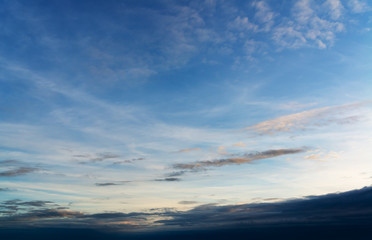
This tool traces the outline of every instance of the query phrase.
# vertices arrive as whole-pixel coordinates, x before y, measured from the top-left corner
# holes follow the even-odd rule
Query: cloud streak
[[[202,149],[198,148],[188,148],[186,149],[182,149],[175,152],[179,153],[190,152],[195,151],[199,151]]]
[[[15,177],[23,175],[34,172],[38,170],[37,168],[29,167],[18,167],[18,168],[5,171],[1,172],[0,173],[0,177]]]
[[[85,160],[79,160],[79,163],[85,164],[88,163],[94,163],[101,162],[105,160],[120,158],[120,155],[108,152],[104,152],[106,153],[98,153],[92,156],[93,155],[87,154],[81,154],[73,155],[74,158],[83,159],[87,159]]]
[[[182,180],[180,178],[172,177],[166,177],[168,178],[159,179],[155,179],[155,181],[160,181],[173,182],[177,182]]]
[[[361,117],[358,115],[351,115],[357,109],[368,104],[371,104],[371,101],[365,101],[356,103],[342,105],[338,106],[324,107],[283,116],[275,119],[262,122],[252,126],[246,128],[246,130],[255,132],[261,135],[272,135],[279,132],[290,132],[300,130],[307,130],[313,128],[330,125],[331,124],[349,124],[357,122]]]
[[[176,169],[186,169],[190,170],[201,169],[209,167],[219,167],[227,165],[238,165],[246,163],[250,163],[253,161],[264,159],[271,158],[284,155],[301,153],[307,150],[304,148],[298,148],[294,149],[274,149],[261,152],[243,154],[245,155],[238,157],[222,159],[207,161],[201,161],[193,163],[179,163],[172,166]]]

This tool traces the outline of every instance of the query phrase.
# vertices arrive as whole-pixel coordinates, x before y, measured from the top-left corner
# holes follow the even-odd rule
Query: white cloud
[[[330,0],[324,3],[324,6],[318,5],[317,2],[310,0],[303,0],[296,2],[292,9],[292,14],[295,21],[285,21],[274,29],[273,38],[276,43],[282,47],[292,48],[296,48],[310,46],[316,47],[321,49],[325,48],[334,43],[335,39],[335,34],[344,30],[345,28],[343,23],[337,20],[341,17],[343,8],[342,4],[336,0]],[[330,18],[321,15],[321,12],[326,10],[329,14]]]
[[[276,15],[270,8],[268,4],[264,1],[255,1],[257,2],[253,2],[252,4],[257,10],[255,14],[255,18],[259,21],[264,24],[264,27],[261,29],[264,31],[270,31],[272,26],[274,25],[274,19]]]
[[[336,106],[319,108],[288,115],[284,116],[271,120],[265,121],[249,127],[245,129],[256,132],[263,135],[269,134],[270,135],[280,132],[291,132],[301,130],[306,130],[310,128],[318,127],[333,124],[346,124],[353,123],[359,120],[360,117],[357,109],[363,106],[371,103],[371,101],[365,101],[361,102]]]
[[[328,0],[323,4],[329,9],[329,13],[331,17],[331,18],[335,20],[340,18],[343,12],[344,8],[340,0]]]
[[[258,26],[250,21],[249,21],[248,17],[243,17],[239,16],[235,18],[233,22],[229,23],[229,27],[232,29],[239,30],[239,31],[256,30]]]
[[[273,39],[276,43],[282,47],[291,48],[296,48],[303,47],[307,42],[306,38],[304,37],[302,33],[294,28],[294,26],[288,25],[286,26],[276,27],[273,32]]]
[[[362,13],[368,11],[372,10],[371,9],[367,2],[358,0],[349,0],[348,2],[348,6],[351,8],[352,12],[357,13]]]
[[[314,11],[311,5],[312,1],[310,0],[299,0],[301,1],[297,1],[292,9],[293,13],[293,15],[300,24],[307,24],[311,19],[314,15]]]

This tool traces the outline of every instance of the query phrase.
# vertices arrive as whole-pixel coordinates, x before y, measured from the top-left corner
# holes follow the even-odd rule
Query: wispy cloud
[[[112,164],[117,165],[131,163],[138,161],[141,161],[146,159],[144,158],[133,158],[129,160],[122,160],[113,162]]]
[[[361,102],[336,106],[326,107],[314,109],[280,117],[275,119],[262,122],[252,126],[246,128],[246,130],[253,131],[261,135],[271,135],[280,132],[290,132],[298,130],[306,130],[310,128],[315,127],[326,126],[332,124],[349,124],[357,122],[362,116],[357,115],[353,115],[355,110],[363,106],[371,103],[371,101],[365,101]]]
[[[181,179],[180,178],[172,177],[168,177],[160,179],[155,179],[155,181],[159,181],[174,182],[181,181]]]
[[[337,152],[331,151],[325,153],[325,152],[318,150],[313,150],[308,152],[309,154],[305,156],[304,155],[304,159],[311,160],[326,161],[330,159],[336,159],[341,157],[341,154]]]
[[[2,202],[2,204],[7,206],[12,205],[21,206],[38,207],[43,207],[48,205],[52,203],[53,202],[47,201],[38,200],[36,201],[22,201],[18,199],[12,199],[14,200],[9,200]]]
[[[106,186],[112,186],[119,185],[121,184],[113,183],[107,182],[109,183],[95,183],[96,186],[101,186],[99,187]]]
[[[258,21],[264,24],[263,31],[270,31],[272,27],[274,24],[274,19],[276,15],[270,8],[268,4],[264,1],[256,1],[251,4],[257,9],[257,10],[255,14],[255,18],[259,20]]]
[[[196,151],[200,151],[202,149],[200,148],[189,148],[185,149],[181,149],[175,152],[181,153],[188,152]]]
[[[21,163],[20,161],[14,159],[10,159],[8,160],[4,160],[0,161],[0,165],[13,165]]]
[[[344,6],[342,4],[340,0],[326,0],[324,3],[325,6],[328,7],[329,11],[329,13],[332,19],[339,19],[341,16],[344,10]]]
[[[101,187],[112,186],[123,185],[130,182],[131,181],[122,181],[118,182],[109,182],[99,183],[95,183],[95,185]]]
[[[238,143],[233,144],[233,147],[245,147],[246,145],[246,144],[242,142],[238,142]]]
[[[168,172],[167,177],[176,177],[184,175],[186,172],[187,171],[177,171],[169,173]]]
[[[314,46],[322,49],[332,45],[335,39],[336,33],[344,31],[345,27],[343,23],[337,20],[342,16],[343,5],[337,0],[332,0],[326,1],[323,5],[319,5],[318,2],[310,0],[301,0],[296,2],[292,9],[292,14],[295,20],[295,21],[290,20],[282,23],[275,28],[273,34],[273,40],[279,45],[286,48],[296,48],[310,46]],[[320,14],[325,11],[329,12],[329,17],[325,17]]]
[[[361,13],[366,12],[371,10],[371,8],[366,1],[360,0],[349,0],[348,3],[348,5],[354,13]]]
[[[83,164],[88,163],[92,163],[101,162],[105,160],[120,158],[120,155],[115,154],[113,153],[108,152],[104,153],[98,153],[93,155],[89,154],[81,154],[73,155],[74,158],[78,159],[79,162]],[[80,160],[83,159],[85,160]]]
[[[296,149],[277,149],[269,150],[261,152],[253,153],[247,153],[240,157],[222,159],[207,161],[201,161],[193,163],[183,163],[172,165],[176,169],[200,169],[208,167],[220,167],[226,165],[231,165],[249,163],[253,161],[264,159],[271,158],[283,155],[294,154],[304,152],[306,148],[298,148]]]
[[[229,28],[241,31],[246,31],[250,30],[252,31],[256,30],[258,26],[250,21],[248,18],[249,17],[243,17],[239,16],[235,18],[233,22],[229,23]]]
[[[21,167],[17,168],[1,172],[0,173],[0,177],[14,177],[18,176],[23,175],[34,172],[38,170],[37,168],[29,167]]]

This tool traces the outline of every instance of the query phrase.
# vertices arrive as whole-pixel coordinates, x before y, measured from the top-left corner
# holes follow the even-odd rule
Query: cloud
[[[0,192],[5,191],[10,191],[10,189],[8,188],[0,188]]]
[[[200,206],[185,212],[178,212],[168,213],[173,218],[157,221],[167,226],[175,226],[202,229],[214,229],[224,227],[238,226],[246,228],[248,226],[252,227],[257,226],[265,227],[278,226],[283,226],[280,224],[302,224],[310,226],[316,224],[324,225],[361,224],[368,224],[372,219],[372,207],[370,203],[372,200],[372,187],[365,187],[365,188],[342,193],[330,194],[319,196],[309,196],[302,199],[297,199],[278,202],[260,203],[233,205],[222,206],[212,205],[206,205]]]
[[[246,146],[245,143],[241,142],[239,142],[232,145],[235,147],[245,147]]]
[[[255,24],[249,21],[248,17],[243,17],[239,16],[235,18],[234,21],[229,24],[228,27],[231,29],[242,31],[246,31],[251,30],[253,31],[257,29],[258,26]]]
[[[310,154],[305,156],[304,155],[304,159],[311,160],[328,161],[326,160],[332,159],[336,159],[341,157],[341,154],[333,151],[330,151],[327,153],[322,152],[318,150],[314,150],[316,151],[310,151]]]
[[[146,159],[144,158],[132,158],[134,159],[126,160],[116,161],[111,164],[117,165],[129,163],[132,163],[136,161],[141,161]]]
[[[110,182],[106,183],[95,183],[96,186],[111,186],[116,185],[120,185],[122,184],[113,183]]]
[[[182,149],[175,152],[179,153],[188,152],[196,151],[200,151],[202,149],[198,148],[186,148],[188,149]]]
[[[232,229],[236,228],[249,229],[257,227],[267,230],[281,228],[286,225],[292,231],[299,226],[344,226],[368,226],[372,219],[372,187],[340,193],[335,193],[319,196],[308,196],[303,198],[271,202],[228,205],[221,206],[214,203],[201,205],[187,211],[177,211],[173,209],[164,209],[160,211],[132,212],[127,213],[119,212],[100,212],[91,214],[65,209],[52,208],[42,209],[34,209],[16,214],[4,211],[0,217],[0,228],[17,228],[29,226],[45,228],[64,226],[69,229],[87,226],[94,229],[103,229],[113,231],[127,231],[131,229],[147,231],[152,229],[156,231],[163,230],[205,230]],[[193,201],[180,201],[179,204],[191,205],[198,203]]]
[[[265,24],[263,30],[266,31],[270,31],[272,26],[274,25],[274,18],[276,15],[270,8],[268,4],[264,1],[256,1],[252,4],[257,10],[255,14],[255,18],[259,20],[260,22]]]
[[[104,152],[106,153],[96,153],[95,155],[85,154],[77,154],[72,156],[79,159],[87,159],[85,160],[79,160],[79,163],[84,164],[91,162],[90,163],[102,162],[102,161],[110,159],[120,158],[120,155],[108,152]]]
[[[187,171],[175,171],[177,172],[168,173],[167,176],[170,177],[176,177],[184,175],[186,172]]]
[[[344,8],[340,0],[326,0],[324,3],[325,6],[328,7],[329,11],[329,13],[332,19],[336,19],[340,18],[344,9]]]
[[[289,25],[285,26],[276,27],[274,31],[272,36],[275,42],[279,45],[283,47],[290,48],[298,48],[306,44],[307,41],[303,34],[293,26]]]
[[[47,205],[53,203],[49,201],[40,201],[42,200],[34,201],[22,201],[18,199],[12,199],[14,200],[10,200],[2,202],[2,204],[7,205],[27,206],[34,207],[43,207]]]
[[[1,172],[0,173],[0,177],[14,177],[27,174],[33,172],[37,171],[38,170],[37,168],[29,167],[18,167],[18,168],[5,171]]]
[[[108,159],[119,158],[120,156],[116,154],[110,153],[99,153],[98,152],[97,157],[90,159],[91,162],[95,162],[102,161]]]
[[[8,160],[6,160],[0,161],[0,164],[3,165],[14,165],[20,163],[20,161],[12,159]]]
[[[210,161],[201,161],[193,163],[182,163],[173,165],[174,168],[179,169],[200,169],[208,167],[220,167],[226,165],[233,165],[238,164],[251,163],[252,161],[264,159],[271,158],[283,155],[294,154],[304,152],[306,148],[299,148],[295,149],[274,149],[261,152],[251,153],[244,154],[243,156],[239,157],[230,158],[214,160]]]
[[[354,0],[349,0],[348,2],[348,6],[351,8],[352,12],[357,13],[361,13],[366,12],[371,10],[370,6],[368,5],[366,1]]]
[[[163,181],[172,182],[181,181],[181,179],[180,178],[172,177],[166,177],[168,178],[159,179],[155,179],[155,181]]]
[[[296,48],[312,46],[322,49],[332,45],[335,40],[335,34],[344,31],[345,27],[343,23],[337,20],[341,17],[343,10],[343,5],[337,0],[328,0],[321,6],[317,1],[307,0],[301,0],[296,2],[291,10],[294,20],[285,20],[274,29],[272,37],[275,42],[282,47],[289,48]],[[322,15],[324,11],[328,12],[329,17]]]
[[[13,222],[26,221],[36,221],[44,219],[52,219],[59,218],[61,219],[66,218],[70,218],[84,215],[80,212],[68,210],[58,209],[42,209],[40,210],[33,210],[27,213],[23,214],[16,215],[5,218],[9,223]]]
[[[10,210],[11,210],[12,213],[14,213],[18,211],[29,211],[34,209],[41,208],[49,207],[57,204],[53,204],[53,202],[47,201],[43,201],[39,200],[35,201],[22,201],[18,199],[14,199],[10,200],[4,201],[0,203],[0,210],[5,210],[3,209]]]
[[[253,131],[261,135],[271,135],[280,132],[290,132],[300,130],[306,130],[310,128],[325,126],[332,124],[349,124],[357,122],[361,117],[358,115],[351,115],[356,109],[371,103],[371,101],[366,101],[355,103],[342,105],[338,106],[324,107],[283,116],[275,119],[262,122],[252,126],[246,128],[246,130]]]

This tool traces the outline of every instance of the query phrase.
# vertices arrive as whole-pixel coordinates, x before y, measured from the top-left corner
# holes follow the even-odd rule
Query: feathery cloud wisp
[[[20,167],[18,168],[9,170],[1,172],[0,173],[0,177],[14,177],[27,174],[33,172],[34,172],[38,170],[37,168],[27,167]]]
[[[358,115],[351,115],[355,109],[371,103],[371,101],[365,101],[361,102],[330,107],[324,107],[283,116],[278,118],[262,122],[252,126],[246,128],[246,130],[253,131],[261,135],[271,135],[278,132],[289,132],[297,130],[306,130],[312,127],[326,126],[333,123],[338,124],[346,124],[353,123],[359,120],[360,116]]]
[[[199,169],[207,167],[218,167],[226,165],[238,164],[249,163],[256,160],[265,159],[279,156],[284,155],[300,153],[305,151],[305,149],[303,148],[299,148],[295,149],[277,149],[269,150],[261,152],[245,154],[243,156],[239,157],[230,158],[214,160],[210,161],[201,161],[193,163],[181,163],[173,165],[174,168],[179,169]]]

